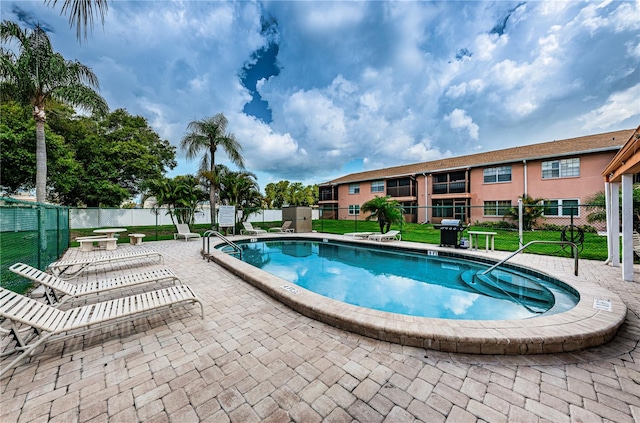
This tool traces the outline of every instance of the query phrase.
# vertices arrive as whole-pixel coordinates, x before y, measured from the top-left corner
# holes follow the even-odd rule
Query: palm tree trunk
[[[44,126],[45,116],[44,107],[40,108],[35,106],[33,114],[36,125],[36,201],[42,203],[46,202],[47,163],[47,158]]]
[[[210,163],[212,180],[211,181],[209,193],[210,194],[211,220],[212,229],[217,230],[216,225],[215,191],[215,189],[217,178],[215,166],[215,154],[216,148],[214,143],[210,141],[209,151],[210,155]]]
[[[210,206],[211,220],[212,228],[215,229],[216,218],[215,199],[215,184],[211,182],[209,195],[210,201]]]

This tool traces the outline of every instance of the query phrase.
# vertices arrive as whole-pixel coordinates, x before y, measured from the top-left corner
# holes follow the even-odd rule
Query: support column
[[[622,231],[623,235],[622,242],[623,259],[622,268],[622,276],[624,281],[633,281],[633,234],[633,174],[622,174]]]
[[[611,251],[610,250],[611,265],[614,267],[620,267],[620,235],[619,200],[619,191],[620,183],[609,183],[609,198],[607,206],[608,208],[608,235]]]

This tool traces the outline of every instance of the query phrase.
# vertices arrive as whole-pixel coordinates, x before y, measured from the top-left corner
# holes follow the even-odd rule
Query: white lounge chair
[[[161,253],[153,251],[136,250],[136,253],[113,254],[104,256],[73,260],[62,260],[51,263],[47,269],[54,275],[62,279],[70,279],[75,277],[89,268],[100,265],[123,261],[133,261],[156,258],[160,263],[164,263],[164,258]]]
[[[178,285],[158,290],[69,309],[65,311],[0,287],[0,317],[10,322],[9,329],[0,327],[0,332],[13,335],[16,346],[0,355],[5,356],[17,352],[21,354],[0,371],[0,376],[13,367],[24,358],[32,354],[37,347],[56,335],[62,335],[54,339],[61,339],[78,335],[98,327],[110,325],[162,310],[177,305],[196,303],[200,305],[202,318],[204,315],[203,305],[191,288],[185,285]],[[18,327],[24,324],[28,327]]]
[[[201,234],[191,232],[189,226],[186,224],[176,224],[176,227],[178,232],[173,234],[174,240],[175,240],[179,238],[184,238],[186,242],[187,241],[191,238],[201,238]]]
[[[280,227],[274,227],[269,229],[269,232],[288,233],[293,233],[295,229],[290,228],[292,221],[284,221],[282,226]]]
[[[400,231],[396,230],[392,230],[382,234],[374,234],[369,236],[368,238],[369,240],[382,241],[401,240],[401,236]]]
[[[172,281],[177,284],[181,283],[180,279],[168,268],[161,268],[139,273],[131,274],[79,284],[73,284],[28,265],[21,263],[16,263],[8,268],[13,272],[45,287],[45,296],[50,304],[58,306],[70,299],[74,299],[88,295],[97,294],[148,283],[160,283],[168,281]]]
[[[358,239],[366,239],[373,235],[379,234],[380,233],[368,232],[352,232],[350,233],[344,233],[343,236]]]
[[[242,222],[244,229],[241,230],[241,234],[254,235],[258,235],[265,234],[268,232],[267,231],[260,229],[253,228],[252,224],[249,222]]]

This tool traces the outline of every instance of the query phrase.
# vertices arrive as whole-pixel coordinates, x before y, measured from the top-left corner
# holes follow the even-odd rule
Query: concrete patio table
[[[102,229],[97,229],[93,231],[94,233],[103,234],[107,236],[107,240],[99,240],[100,246],[104,246],[105,250],[115,250],[117,247],[117,243],[116,234],[121,232],[125,232],[128,230],[125,228],[104,228]]]
[[[102,229],[97,229],[92,232],[100,234],[104,234],[109,238],[114,238],[116,233],[125,232],[128,230],[125,228],[104,228]]]

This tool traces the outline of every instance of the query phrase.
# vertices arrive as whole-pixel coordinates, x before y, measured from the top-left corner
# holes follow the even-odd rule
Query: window
[[[566,159],[542,162],[542,178],[546,179],[568,177],[573,177],[580,176],[580,158],[574,158],[572,159]]]
[[[579,201],[575,199],[560,199],[556,200],[549,200],[544,202],[544,216],[579,216]]]
[[[484,169],[484,183],[511,182],[512,178],[512,166],[504,166],[500,167],[490,168]]]
[[[448,182],[448,174],[444,173],[443,174],[439,174],[433,175],[433,182],[436,183],[444,183]]]
[[[508,213],[512,206],[510,201],[484,201],[484,216],[503,216]]]
[[[353,183],[349,185],[349,194],[359,194],[360,192],[360,187],[358,183]]]
[[[372,193],[383,192],[385,188],[384,181],[374,181],[372,182],[371,183],[371,191]]]
[[[359,215],[360,213],[360,205],[349,205],[349,210],[348,214],[351,215]]]
[[[451,218],[455,217],[454,216],[453,200],[433,200],[432,204],[433,208],[432,213],[433,217]]]

